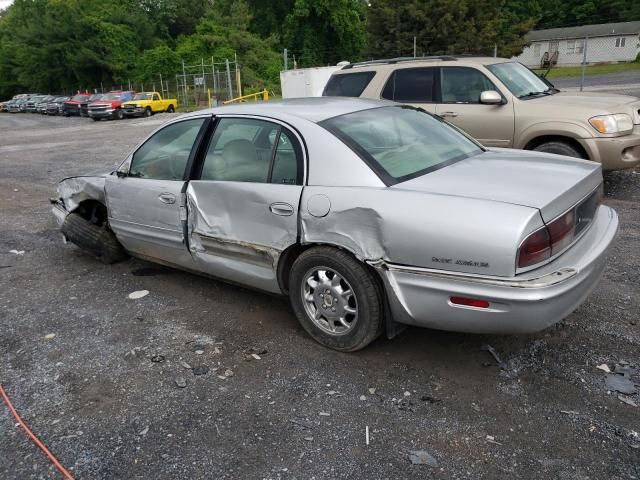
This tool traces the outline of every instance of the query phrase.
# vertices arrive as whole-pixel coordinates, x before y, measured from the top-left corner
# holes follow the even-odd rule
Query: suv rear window
[[[434,89],[436,68],[430,67],[424,68],[413,68],[399,69],[394,71],[388,80],[381,94],[382,98],[400,102],[411,102],[432,103],[434,97],[433,93]]]
[[[369,71],[364,72],[357,72],[345,74],[339,74],[331,76],[323,92],[323,96],[359,97],[375,75],[375,72]]]

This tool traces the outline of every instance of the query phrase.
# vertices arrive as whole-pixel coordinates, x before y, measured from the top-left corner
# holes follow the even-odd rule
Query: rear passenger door
[[[413,105],[435,114],[436,108],[435,100],[436,96],[436,75],[438,71],[437,67],[419,67],[417,68],[403,68],[394,70],[388,79],[382,91],[381,96],[384,99]]]
[[[296,243],[298,235],[298,211],[304,175],[304,163],[302,143],[296,134],[284,124],[258,118],[221,116],[217,118],[214,132],[201,162],[200,171],[189,184],[187,191],[190,250],[199,269],[218,277],[273,292],[280,292],[276,274],[278,257],[286,248]]]
[[[501,93],[499,89],[478,69],[471,67],[450,67],[446,66],[440,68],[439,76],[440,98],[435,112],[449,122],[457,126],[465,131],[487,147],[512,147],[514,132],[514,115],[513,104],[504,99],[505,103],[488,105],[480,103],[480,96],[483,91],[493,90]]]

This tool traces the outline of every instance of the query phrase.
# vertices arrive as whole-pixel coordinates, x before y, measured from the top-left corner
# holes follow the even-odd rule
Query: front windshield
[[[440,119],[421,110],[405,106],[392,106],[359,111],[328,119],[321,124],[343,141],[362,157],[387,185],[400,182],[419,176],[482,152],[482,148],[472,140]]]
[[[152,98],[152,94],[150,93],[139,93],[134,95],[133,100],[151,100]]]
[[[89,96],[87,95],[77,95],[73,97],[72,96],[72,100],[77,101],[82,101],[89,98]]]
[[[119,94],[114,93],[110,94],[106,94],[103,96],[102,96],[101,100],[117,100],[121,99],[122,95],[123,94]]]
[[[525,66],[517,62],[508,62],[506,63],[499,63],[486,66],[496,77],[498,77],[515,96],[520,97],[531,96],[537,94],[541,94],[550,91],[550,86]]]
[[[103,95],[101,94],[93,94],[89,99],[89,101],[94,101],[99,100],[101,99]]]

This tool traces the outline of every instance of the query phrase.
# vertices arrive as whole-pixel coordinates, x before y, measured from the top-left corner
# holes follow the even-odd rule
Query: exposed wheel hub
[[[326,267],[319,267],[311,270],[305,275],[305,281],[301,293],[306,311],[313,323],[329,334],[336,335],[342,335],[350,332],[357,320],[357,302],[352,288],[340,274]]]

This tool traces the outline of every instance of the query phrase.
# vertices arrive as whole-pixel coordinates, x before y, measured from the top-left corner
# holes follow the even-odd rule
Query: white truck
[[[341,69],[347,62],[342,62],[336,66],[318,67],[280,71],[282,98],[316,97],[321,96],[327,82],[334,72]]]

